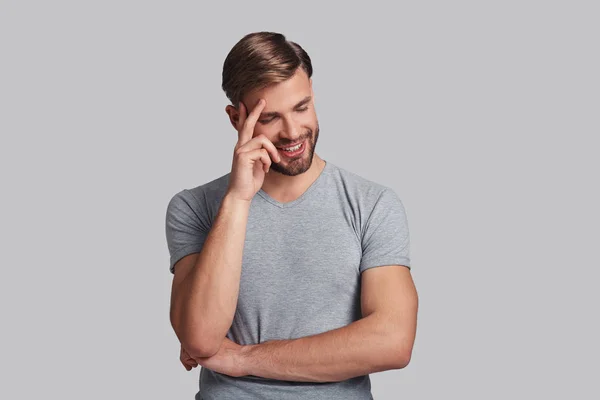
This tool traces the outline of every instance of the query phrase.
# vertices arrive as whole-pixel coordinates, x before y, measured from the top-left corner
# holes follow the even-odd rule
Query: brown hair
[[[261,89],[272,84],[284,81],[292,77],[300,66],[310,78],[313,74],[311,59],[303,48],[295,42],[286,40],[285,36],[279,33],[262,31],[248,34],[235,44],[224,61],[222,76],[222,88],[234,107],[238,107],[243,96],[254,90]]]

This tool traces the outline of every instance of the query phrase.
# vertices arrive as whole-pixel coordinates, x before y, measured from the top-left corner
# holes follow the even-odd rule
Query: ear
[[[225,108],[225,112],[229,117],[230,121],[237,133],[238,130],[237,126],[240,114],[239,110],[232,105],[227,105]]]

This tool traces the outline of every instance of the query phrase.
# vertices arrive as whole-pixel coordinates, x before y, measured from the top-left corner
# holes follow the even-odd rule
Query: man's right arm
[[[198,214],[192,211],[184,199],[170,203],[167,215],[167,236],[174,276],[172,291],[170,317],[172,325],[183,347],[192,358],[209,357],[217,353],[233,321],[238,301],[242,262],[248,216],[251,201],[263,184],[273,160],[282,162],[276,146],[263,134],[254,136],[254,127],[267,101],[259,98],[248,115],[245,104],[240,101],[238,110],[229,105],[225,107],[238,132],[238,140],[234,149],[231,172],[227,190],[211,228],[206,218],[206,213]]]
[[[179,260],[174,267],[174,276],[171,295],[170,314],[171,323],[180,342],[192,357],[209,357],[216,354],[233,321],[238,299],[243,253],[250,201],[236,199],[226,194],[200,252],[188,255]]]

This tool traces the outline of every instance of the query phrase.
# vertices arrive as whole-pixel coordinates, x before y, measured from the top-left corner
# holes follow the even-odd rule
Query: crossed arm
[[[371,268],[363,272],[361,278],[361,304],[362,318],[346,326],[319,334],[296,339],[270,341],[255,345],[241,346],[237,359],[243,375],[251,375],[280,380],[315,382],[326,382],[346,380],[354,377],[387,370],[403,368],[409,363],[415,338],[418,306],[418,296],[409,270],[406,266],[391,265]]]

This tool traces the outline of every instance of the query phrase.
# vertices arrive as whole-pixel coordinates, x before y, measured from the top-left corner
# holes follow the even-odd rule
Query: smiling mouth
[[[296,147],[298,145],[303,143],[304,141],[305,140],[289,145],[276,147],[279,149],[288,149]]]
[[[278,151],[282,154],[287,157],[292,157],[303,153],[304,149],[306,145],[306,140],[305,140],[294,146],[278,147]],[[292,149],[290,150],[285,150],[287,149]]]

